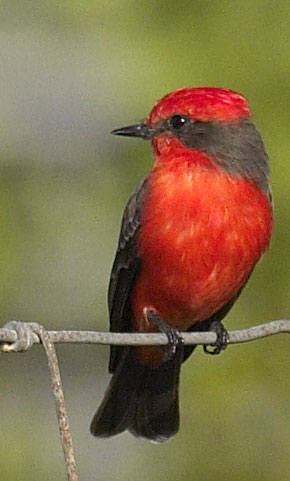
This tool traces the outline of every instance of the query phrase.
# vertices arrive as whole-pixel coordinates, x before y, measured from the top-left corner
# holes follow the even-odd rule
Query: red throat
[[[231,176],[227,173],[212,166],[206,155],[201,152],[178,150],[157,158],[149,177],[149,187],[138,242],[139,253],[142,259],[142,268],[133,292],[134,331],[155,331],[157,327],[148,322],[143,312],[145,307],[153,308],[167,323],[181,330],[186,330],[195,323],[209,318],[237,294],[246,281],[256,263],[269,244],[272,224],[272,211],[267,196],[256,186],[245,178]],[[161,363],[160,349],[155,348],[141,348],[136,351],[140,361],[153,366]]]

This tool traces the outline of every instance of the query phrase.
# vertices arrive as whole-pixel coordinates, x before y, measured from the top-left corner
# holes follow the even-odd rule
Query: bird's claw
[[[210,329],[210,331],[216,333],[217,337],[215,344],[214,344],[210,346],[214,346],[213,350],[209,349],[208,345],[204,345],[203,348],[204,352],[211,355],[215,355],[220,354],[220,352],[226,349],[228,344],[229,339],[229,335],[228,332],[220,321],[215,321],[211,324]]]
[[[183,339],[180,336],[178,330],[170,326],[153,311],[148,309],[146,312],[146,315],[149,320],[153,321],[158,328],[160,332],[164,333],[167,337],[168,341],[168,344],[162,347],[164,361],[170,361],[176,353],[178,347],[182,347],[184,343]]]

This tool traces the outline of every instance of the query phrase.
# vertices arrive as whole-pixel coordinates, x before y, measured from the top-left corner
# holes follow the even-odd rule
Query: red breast
[[[186,330],[195,322],[207,319],[232,298],[245,283],[253,268],[269,244],[271,233],[272,215],[270,206],[265,194],[245,179],[233,179],[225,173],[205,168],[201,165],[193,165],[189,167],[187,162],[181,163],[179,158],[178,167],[174,169],[168,164],[162,168],[157,164],[150,176],[148,196],[142,218],[142,227],[139,234],[138,249],[142,259],[142,269],[135,286],[133,295],[134,331],[157,331],[156,325],[146,323],[143,313],[144,306],[151,307],[169,324],[181,330]],[[146,347],[143,351],[146,359],[153,356]]]

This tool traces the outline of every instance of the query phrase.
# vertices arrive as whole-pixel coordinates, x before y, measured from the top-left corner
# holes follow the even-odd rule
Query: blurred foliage
[[[289,80],[290,4],[288,0],[204,1],[69,0],[3,0],[0,7],[0,124],[0,204],[1,318],[3,322],[14,318],[40,321],[49,328],[107,329],[106,290],[123,208],[132,188],[150,167],[152,155],[146,143],[109,137],[109,130],[144,118],[156,100],[168,92],[182,86],[216,85],[238,90],[247,96],[272,159],[272,181],[275,203],[275,231],[271,251],[265,256],[226,323],[229,328],[248,326],[256,323],[290,316],[290,258],[289,211],[290,189]],[[159,480],[272,481],[290,478],[290,405],[289,361],[287,357],[287,337],[280,336],[230,349],[216,360],[203,355],[201,349],[184,365],[181,390],[181,430],[177,437],[166,445],[153,445],[125,434],[109,441],[94,440],[88,433],[88,424],[107,384],[106,365],[108,349],[89,346],[60,346],[59,352],[81,480]],[[40,346],[25,355],[1,355],[1,414],[0,473],[4,481],[66,479],[45,359]]]

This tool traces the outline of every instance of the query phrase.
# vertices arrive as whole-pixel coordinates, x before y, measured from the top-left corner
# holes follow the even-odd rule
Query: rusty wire
[[[42,344],[46,353],[50,374],[58,421],[65,461],[68,481],[79,481],[76,464],[65,401],[57,355],[54,345],[56,343],[72,343],[112,345],[166,345],[168,341],[166,334],[156,333],[138,334],[134,333],[117,333],[86,331],[70,331],[66,330],[48,331],[40,324],[33,322],[11,321],[0,329],[0,352],[22,352],[28,350],[35,344]],[[229,332],[229,344],[243,343],[282,333],[290,333],[290,320],[277,320],[240,330]],[[187,332],[179,334],[185,345],[196,344],[214,344],[216,340],[216,334],[212,332]]]

